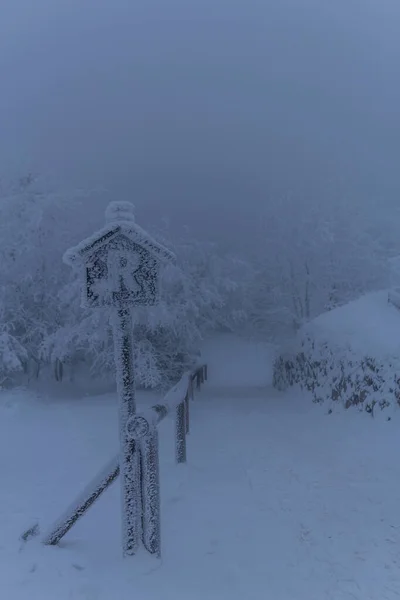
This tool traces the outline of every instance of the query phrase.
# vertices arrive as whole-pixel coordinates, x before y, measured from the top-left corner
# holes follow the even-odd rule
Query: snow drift
[[[327,402],[334,404],[339,403],[345,407],[355,406],[373,414],[378,410],[400,405],[400,310],[389,301],[387,290],[368,294],[346,305],[323,314],[300,329],[294,341],[279,354],[274,365],[274,386],[282,391],[291,386],[299,386],[312,394],[313,401],[318,403]]]

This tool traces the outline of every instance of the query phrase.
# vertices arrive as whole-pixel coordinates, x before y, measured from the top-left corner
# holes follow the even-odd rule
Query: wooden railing
[[[131,417],[127,424],[128,435],[135,441],[135,456],[131,459],[136,461],[138,471],[136,480],[138,489],[134,490],[137,498],[137,519],[141,537],[137,541],[138,545],[142,542],[143,546],[151,553],[159,556],[161,552],[160,510],[159,459],[158,425],[167,415],[175,414],[175,457],[177,463],[185,463],[187,459],[186,437],[190,430],[190,402],[194,397],[194,389],[199,390],[207,379],[208,372],[207,365],[204,364],[185,374],[178,383],[165,396],[163,402]],[[116,456],[91,482],[43,538],[43,543],[47,545],[56,545],[119,475],[119,456]]]
[[[199,390],[207,379],[208,373],[207,365],[201,365],[192,371],[185,374],[181,379],[167,394],[164,398],[163,403],[155,405],[148,410],[132,417],[128,423],[128,431],[133,439],[139,439],[147,435],[150,429],[157,426],[164,418],[175,412],[175,456],[177,464],[186,462],[187,451],[186,446],[186,437],[190,430],[190,400],[194,400],[194,389]]]

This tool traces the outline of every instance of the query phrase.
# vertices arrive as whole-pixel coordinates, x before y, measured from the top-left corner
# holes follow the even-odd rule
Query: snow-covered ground
[[[111,394],[80,399],[61,397],[51,399],[22,392],[3,393],[0,397],[0,591],[5,600],[349,600],[397,600],[400,595],[400,439],[397,419],[388,422],[351,412],[329,415],[303,397],[274,393],[265,378],[271,367],[260,359],[260,347],[242,346],[229,341],[209,347],[204,353],[210,360],[210,381],[191,409],[192,426],[188,446],[188,464],[175,466],[171,420],[161,424],[162,522],[163,559],[159,560],[142,554],[122,561],[120,545],[119,484],[115,484],[68,534],[59,547],[43,547],[37,538],[23,544],[19,539],[21,532],[38,519],[43,531],[65,509],[77,493],[117,450],[116,398]],[[141,402],[153,400],[142,394]]]

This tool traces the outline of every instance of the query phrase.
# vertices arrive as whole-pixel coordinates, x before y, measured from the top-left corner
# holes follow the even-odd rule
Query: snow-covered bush
[[[322,315],[301,328],[291,346],[280,353],[275,362],[274,369],[274,386],[278,389],[283,390],[295,385],[310,393],[314,402],[332,405],[339,403],[346,408],[356,406],[371,413],[379,409],[400,405],[400,339],[398,333],[400,329],[400,311],[388,302],[388,292],[379,292],[366,295],[355,301]]]
[[[26,351],[16,338],[6,331],[0,332],[0,387],[5,386],[11,382],[15,374],[20,372],[27,368],[28,355]]]

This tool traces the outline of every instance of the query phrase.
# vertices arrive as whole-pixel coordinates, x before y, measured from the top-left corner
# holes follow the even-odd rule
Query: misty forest
[[[0,5],[0,443],[0,585],[9,600],[127,600],[137,594],[144,600],[172,599],[395,600],[400,594],[399,466],[397,459],[400,398],[400,78],[400,7],[395,0],[201,0],[113,0],[1,0]],[[102,251],[129,268],[135,252],[153,261],[159,294],[154,302],[127,299],[92,306],[81,301],[89,271],[66,264],[66,251],[116,225]],[[109,259],[104,290],[126,282],[119,273],[113,281]],[[111,208],[123,214],[106,221]],[[159,249],[172,259],[159,263]]]

